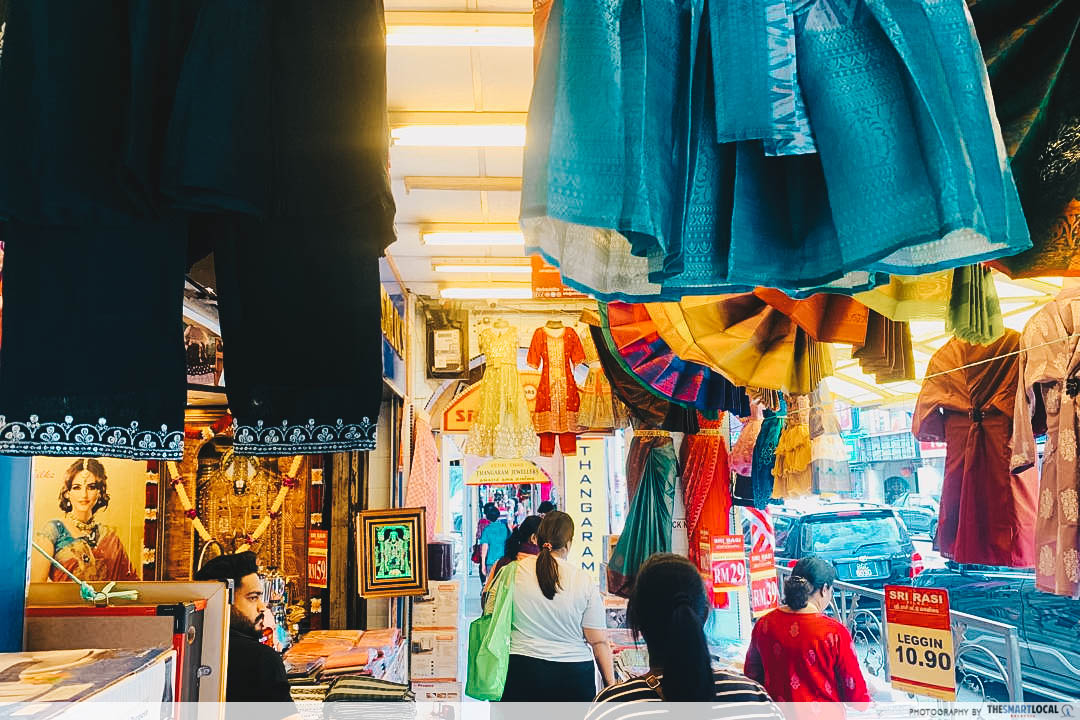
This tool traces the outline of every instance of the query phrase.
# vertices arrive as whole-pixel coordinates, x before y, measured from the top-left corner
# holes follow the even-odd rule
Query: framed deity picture
[[[366,598],[427,595],[427,561],[425,508],[405,508],[362,512],[357,517],[357,539],[359,563],[359,594]]]

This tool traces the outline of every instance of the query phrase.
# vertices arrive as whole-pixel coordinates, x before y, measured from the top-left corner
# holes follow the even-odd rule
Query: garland
[[[299,482],[296,477],[304,457],[299,455],[294,457],[290,471],[283,477],[280,489],[271,506],[269,513],[263,517],[256,529],[245,538],[244,544],[237,548],[236,552],[244,552],[260,539],[269,527],[271,522],[280,516],[280,511],[289,490],[298,486]],[[174,488],[185,514],[191,521],[193,527],[203,542],[210,542],[213,538],[197,514],[183,484],[178,464],[170,460],[167,464],[170,485]]]

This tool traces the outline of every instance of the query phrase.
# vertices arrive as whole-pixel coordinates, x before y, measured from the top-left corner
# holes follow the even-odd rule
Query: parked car
[[[951,610],[994,620],[1017,627],[1023,684],[1026,693],[1057,701],[1074,701],[1080,699],[1080,601],[1039,591],[1035,586],[1033,571],[978,565],[961,565],[950,561],[945,568],[927,570],[914,581],[915,586],[948,589]],[[999,636],[968,628],[964,639],[990,651],[1006,667],[1005,641]],[[1000,673],[988,657],[978,652],[971,652],[962,657],[966,668],[980,677],[992,680],[1002,680]]]
[[[916,550],[906,527],[894,509],[871,503],[818,502],[805,504],[787,504],[771,508],[776,538],[776,562],[781,565],[794,566],[801,557],[816,555],[834,563],[840,581],[881,589],[886,584],[907,584],[923,570],[923,559]],[[743,527],[749,543],[749,526]]]
[[[904,522],[909,532],[913,535],[924,535],[929,537],[931,541],[936,541],[939,515],[939,503],[932,496],[908,493],[903,493],[893,502],[892,506]]]

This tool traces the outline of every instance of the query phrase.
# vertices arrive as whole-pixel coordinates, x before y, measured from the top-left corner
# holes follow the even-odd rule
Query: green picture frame
[[[385,510],[367,511],[357,514],[358,586],[359,594],[365,598],[372,598],[426,595],[428,582],[426,526],[426,510],[422,508],[400,508]]]

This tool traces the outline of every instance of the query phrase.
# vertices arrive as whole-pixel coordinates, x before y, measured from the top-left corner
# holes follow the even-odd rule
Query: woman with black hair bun
[[[798,562],[784,585],[785,605],[758,620],[753,630],[745,665],[746,675],[764,686],[777,702],[832,702],[867,703],[871,700],[855,651],[851,635],[843,624],[823,614],[831,604],[836,572],[832,564],[816,556],[806,556]]]
[[[648,674],[610,687],[599,694],[587,720],[617,717],[622,713],[603,703],[675,702],[706,702],[714,710],[721,709],[724,718],[781,718],[782,714],[760,685],[742,676],[713,669],[704,631],[710,607],[700,572],[687,558],[672,554],[653,554],[640,568],[628,605],[628,619],[635,634],[644,638],[648,648],[650,670]],[[732,704],[719,708],[718,703]]]

